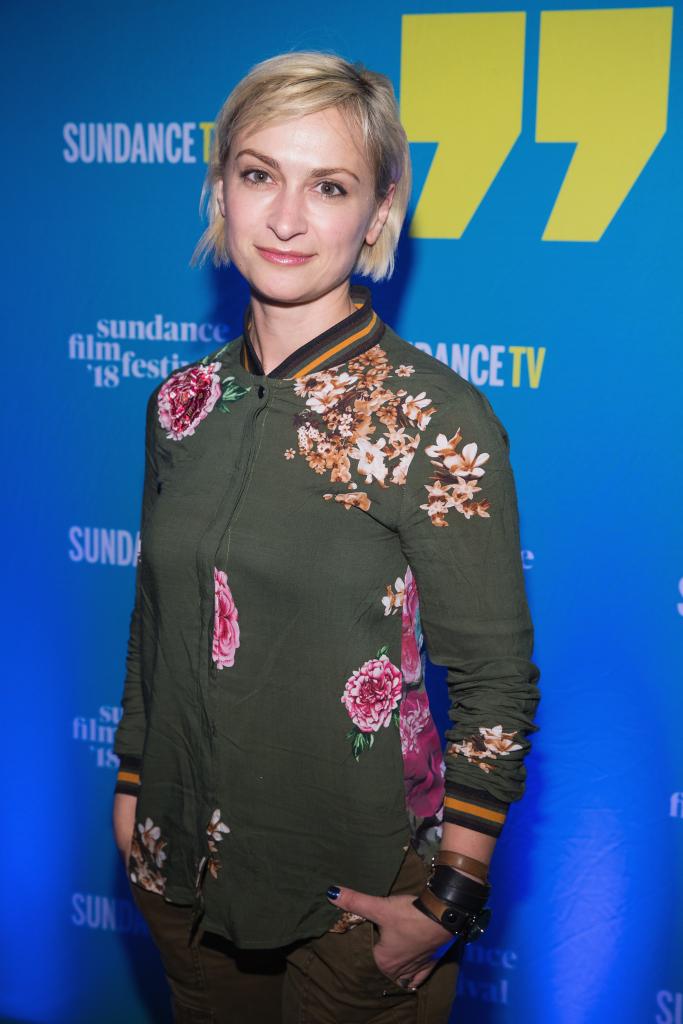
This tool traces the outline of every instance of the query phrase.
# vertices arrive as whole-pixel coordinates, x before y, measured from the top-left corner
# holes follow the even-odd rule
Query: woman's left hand
[[[415,894],[401,894],[379,897],[339,886],[339,897],[328,898],[333,905],[361,916],[378,925],[380,936],[374,945],[375,962],[380,971],[403,987],[418,987],[435,969],[437,961],[444,951],[444,946],[455,940],[452,934],[412,905]]]

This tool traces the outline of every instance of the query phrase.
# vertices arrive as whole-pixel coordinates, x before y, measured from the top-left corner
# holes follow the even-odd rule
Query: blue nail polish
[[[327,892],[327,896],[332,899],[336,899],[339,895],[341,890],[338,886],[333,885],[328,888]]]

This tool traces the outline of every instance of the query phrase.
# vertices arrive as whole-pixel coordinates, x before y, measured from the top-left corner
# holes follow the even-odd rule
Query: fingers
[[[381,939],[374,943],[372,953],[376,965],[380,971],[389,977],[402,987],[416,987],[425,980],[437,966],[437,962],[432,959],[422,955],[408,959],[391,957],[387,958],[386,953],[382,948]]]
[[[412,982],[412,987],[417,987],[425,981],[435,969],[436,963],[432,962],[424,968],[413,975]]]
[[[424,968],[416,971],[408,969],[402,970],[397,977],[393,979],[399,986],[408,990],[416,990],[428,978],[435,968],[434,963]]]
[[[340,908],[361,916],[380,925],[385,917],[386,898],[372,895],[332,884],[327,891],[329,901]]]

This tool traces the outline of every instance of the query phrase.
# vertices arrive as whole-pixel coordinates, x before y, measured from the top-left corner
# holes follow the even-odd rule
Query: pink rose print
[[[161,386],[158,396],[158,413],[160,425],[167,431],[166,437],[175,440],[194,434],[196,426],[211,412],[221,395],[221,385],[217,370],[221,367],[221,362],[213,362],[205,366],[199,365],[174,374]]]
[[[401,699],[402,691],[402,678],[400,669],[388,659],[386,645],[378,653],[376,658],[367,661],[351,675],[347,681],[341,700],[354,724],[354,728],[346,736],[351,740],[354,757],[358,760],[360,753],[372,746],[374,735],[381,727],[387,727],[392,723],[398,726],[398,713],[396,709]]]
[[[421,629],[419,621],[419,608],[418,593],[412,571],[409,566],[405,574],[402,613],[402,641],[401,666],[404,679],[407,684],[421,680],[422,670],[419,642],[421,638]]]
[[[362,732],[376,732],[380,727],[389,725],[392,710],[398,705],[401,695],[401,677],[400,670],[390,662],[385,653],[376,659],[371,659],[355,670],[347,682],[344,693],[341,699],[354,723]]]
[[[212,657],[219,670],[234,665],[235,651],[240,644],[239,639],[240,634],[238,620],[238,612],[230,589],[228,585],[226,573],[214,567],[215,607]]]
[[[438,814],[443,805],[444,793],[444,762],[439,735],[430,711],[428,696],[425,689],[407,692],[401,703],[399,725],[404,766],[404,780],[407,806],[419,817],[429,818]]]

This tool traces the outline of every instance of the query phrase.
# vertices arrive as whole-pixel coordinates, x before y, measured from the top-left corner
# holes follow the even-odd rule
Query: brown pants
[[[198,944],[186,945],[192,908],[166,903],[162,897],[129,883],[135,902],[148,925],[160,954],[171,993],[175,1024],[447,1024],[455,993],[463,949],[460,939],[453,943],[438,961],[437,966],[415,992],[406,991],[378,969],[372,952],[378,930],[369,920],[341,934],[330,933],[283,948],[268,950],[240,950],[222,936],[204,931]],[[427,876],[427,869],[411,845],[390,892],[395,893],[419,893]]]

